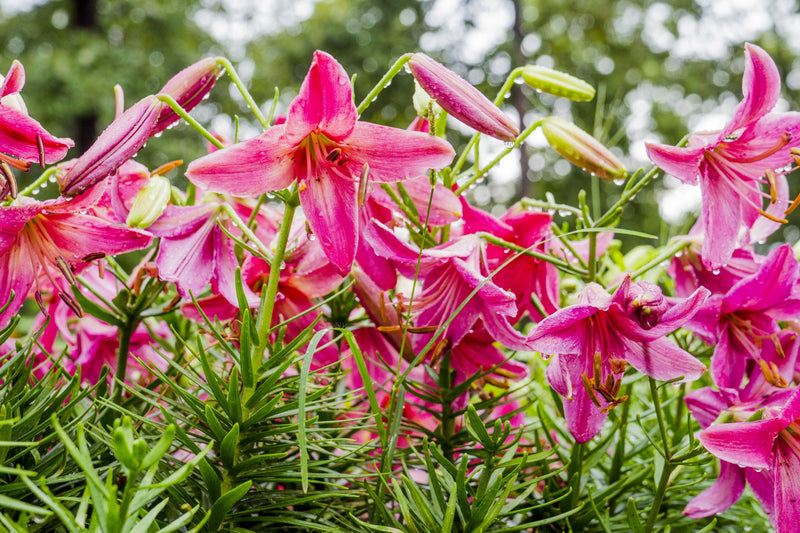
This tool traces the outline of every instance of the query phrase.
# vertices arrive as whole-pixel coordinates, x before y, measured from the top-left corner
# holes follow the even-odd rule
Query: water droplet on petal
[[[715,275],[721,274],[720,273],[720,269],[715,269],[711,272]]]

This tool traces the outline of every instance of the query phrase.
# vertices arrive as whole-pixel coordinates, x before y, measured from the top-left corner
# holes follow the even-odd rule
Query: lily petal
[[[358,241],[357,183],[330,174],[320,179],[306,179],[300,187],[299,194],[304,212],[312,230],[317,237],[325,253],[340,275],[345,276],[350,270],[354,260]]]
[[[695,186],[698,182],[699,173],[698,168],[705,152],[705,147],[701,146],[692,148],[677,147],[659,144],[646,144],[648,158],[658,167],[668,174],[675,177],[685,183]]]
[[[293,146],[298,144],[313,131],[318,129],[330,139],[336,141],[344,139],[352,132],[357,120],[357,113],[352,98],[352,86],[345,70],[332,56],[317,49],[314,54],[311,66],[297,96],[290,105],[287,116],[285,138],[287,143]]]
[[[766,469],[772,467],[773,453],[773,446],[779,432],[785,428],[785,424],[780,419],[766,419],[758,421],[716,424],[702,431],[697,435],[700,441],[709,452],[721,459],[743,467],[748,467],[758,469]]]
[[[780,95],[780,75],[775,63],[766,51],[754,44],[749,43],[745,44],[745,66],[742,85],[744,98],[738,105],[731,120],[723,131],[722,137],[728,136],[764,116],[775,106]]]
[[[741,496],[745,487],[745,473],[744,469],[725,461],[720,461],[720,475],[714,484],[694,498],[684,509],[683,514],[695,519],[706,517],[723,512],[736,502]]]

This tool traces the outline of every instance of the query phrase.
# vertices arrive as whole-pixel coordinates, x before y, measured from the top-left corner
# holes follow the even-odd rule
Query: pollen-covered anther
[[[14,173],[6,162],[2,162],[0,165],[0,171],[4,180],[2,188],[2,193],[0,193],[0,200],[7,194],[13,199],[17,199],[18,188]]]
[[[589,378],[585,371],[581,376],[583,385],[590,399],[598,408],[602,408],[602,405],[599,400],[596,393],[595,383]],[[566,399],[570,400],[572,399],[569,395]]]
[[[366,201],[368,187],[369,173],[369,167],[368,163],[364,163],[360,176],[359,182],[358,193],[358,205],[363,206]]]
[[[442,354],[449,344],[448,338],[443,338],[438,341],[435,347],[431,356],[429,365],[432,367],[436,366],[440,359]]]
[[[38,151],[40,165],[44,170],[45,166],[45,148],[43,139],[41,135],[36,135],[36,143]]]
[[[777,189],[776,180],[774,172],[770,169],[766,169],[765,174],[769,185],[770,197],[770,203],[774,205],[777,201]]]
[[[77,281],[73,273],[72,266],[60,255],[55,257],[56,263],[59,269],[67,280],[70,285],[76,285]]]
[[[81,258],[82,263],[83,262],[89,262],[106,257],[106,254],[102,252],[97,252],[89,254]]]
[[[58,295],[63,302],[79,317],[83,318],[83,313],[82,309],[76,300],[72,296],[67,293],[63,291],[59,291]]]
[[[776,387],[782,388],[786,388],[788,385],[785,379],[780,374],[777,365],[773,362],[768,362],[762,359],[763,360],[759,360],[759,365],[767,382]]]
[[[494,377],[490,375],[483,376],[484,381],[504,390],[508,390],[510,387],[509,381],[506,379],[501,380]]]
[[[168,312],[174,309],[179,302],[181,301],[181,295],[177,295],[171,299],[163,308],[163,312]]]

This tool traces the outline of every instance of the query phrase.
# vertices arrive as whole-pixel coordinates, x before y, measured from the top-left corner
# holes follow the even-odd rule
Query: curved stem
[[[218,148],[224,148],[223,143],[214,136],[187,113],[171,96],[164,94],[158,94],[158,99],[168,105],[184,120],[197,131]]]
[[[259,350],[255,350],[253,355],[263,357],[269,342],[269,335],[282,265],[293,219],[297,204],[292,201],[286,203],[284,215],[281,225],[274,255],[271,264],[266,291],[263,297],[257,325],[259,344]],[[259,367],[255,364],[253,368]]]
[[[264,129],[268,129],[270,125],[244,84],[230,61],[226,58],[220,58],[216,62],[225,68],[234,84],[235,84],[253,113]]]
[[[360,116],[369,106],[373,100],[377,98],[378,95],[400,71],[410,59],[412,54],[408,53],[401,56],[367,95],[357,107],[357,114]]]
[[[124,325],[118,331],[119,344],[117,358],[117,363],[115,373],[115,381],[113,385],[113,393],[112,402],[117,405],[121,404],[123,387],[123,383],[126,375],[129,356],[131,339],[134,331],[138,325],[139,318],[129,316]]]
[[[18,198],[22,196],[27,196],[33,192],[36,189],[42,186],[51,176],[55,174],[59,167],[53,166],[44,171],[36,180],[26,187],[20,191],[17,195]]]

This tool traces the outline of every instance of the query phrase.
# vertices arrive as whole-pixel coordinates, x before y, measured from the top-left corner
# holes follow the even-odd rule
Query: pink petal
[[[774,497],[775,513],[772,522],[778,532],[784,533],[800,531],[800,458],[797,453],[798,445],[796,436],[783,435],[778,439],[773,467],[774,483]],[[791,445],[783,440],[790,439],[794,441]]]
[[[710,371],[713,382],[719,387],[740,388],[746,371],[745,365],[751,357],[741,346],[730,331],[731,326],[725,323],[719,333],[718,340],[711,358],[711,366]]]
[[[739,310],[769,310],[787,299],[797,278],[800,268],[790,245],[786,244],[771,251],[767,258],[756,273],[740,281],[725,295],[721,309],[722,315]],[[789,315],[794,312],[799,309],[789,309]]]
[[[302,207],[310,226],[320,243],[326,255],[341,276],[345,276],[350,270],[355,257],[358,237],[357,200],[357,183],[329,174],[317,179],[312,178],[302,181],[299,194]]]
[[[693,356],[680,348],[670,340],[663,338],[644,343],[624,337],[619,338],[626,347],[625,358],[632,366],[641,372],[659,381],[667,381],[683,376],[682,383],[696,380],[705,372],[706,368],[702,363]]]
[[[477,295],[490,310],[494,313],[512,316],[516,315],[515,294],[501,289],[490,280],[473,269],[470,264],[456,257],[452,259],[452,265],[468,286],[472,289],[478,288]]]
[[[694,498],[684,509],[683,514],[695,519],[707,517],[725,511],[741,497],[745,487],[745,480],[744,469],[725,461],[720,461],[720,475],[714,484]]]
[[[742,467],[748,467],[758,469],[766,469],[772,467],[774,442],[779,432],[785,428],[785,424],[779,419],[767,419],[759,421],[715,424],[697,434],[700,441],[709,452],[721,459]]]
[[[240,196],[256,196],[265,192],[285,189],[295,180],[294,149],[282,141],[283,127],[276,125],[260,136],[217,151],[202,157],[189,164],[186,173],[187,178],[193,183],[210,191]]]
[[[589,305],[574,305],[558,311],[542,320],[536,327],[528,339],[531,349],[540,352],[546,356],[558,354],[573,354],[580,353],[588,335],[590,326],[583,320],[599,312],[596,307]]]
[[[59,182],[64,196],[75,196],[85,191],[114,172],[141,149],[153,133],[153,129],[163,105],[156,97],[151,95],[139,101],[114,120],[100,135],[88,150],[80,156],[73,166]]]
[[[352,132],[358,118],[355,106],[352,100],[352,86],[345,70],[331,55],[318,50],[314,54],[311,66],[297,96],[291,103],[287,116],[285,138],[288,144],[295,146],[315,130],[319,130],[328,138],[335,141],[343,140]]]
[[[712,270],[725,266],[732,255],[735,248],[741,222],[742,213],[739,194],[726,179],[717,175],[703,175],[701,184],[703,197],[702,202],[702,218],[705,229],[705,238],[703,242],[702,253],[703,262],[706,267]]]
[[[586,363],[587,358],[582,355],[573,356],[567,355],[555,356],[548,366],[546,373],[547,378],[554,390],[563,396],[563,407],[568,429],[578,443],[587,442],[600,432],[607,417],[591,400],[582,382],[581,375],[591,370]],[[572,398],[568,398],[570,389]]]
[[[780,95],[780,74],[772,58],[761,48],[748,42],[745,46],[745,68],[743,78],[743,99],[738,105],[731,120],[723,131],[722,138],[730,135],[767,114],[776,104]]]
[[[53,213],[45,215],[47,220],[47,231],[53,243],[62,250],[64,258],[74,264],[80,263],[84,257],[100,252],[110,255],[114,255],[144,248],[150,244],[152,237],[146,232],[129,228],[123,225],[112,223],[90,215]]]
[[[514,350],[526,351],[530,350],[530,344],[525,336],[510,325],[508,317],[490,312],[485,312],[482,314],[485,327],[492,337],[495,340],[507,348]]]
[[[210,217],[196,219],[203,224],[192,229],[192,231],[168,238],[162,238],[156,262],[158,266],[160,279],[175,283],[181,295],[186,298],[190,297],[190,292],[197,296],[207,285],[213,275],[215,251],[213,231],[217,226],[217,217]]]
[[[25,73],[23,65],[18,60],[14,60],[0,87],[0,97],[1,97],[20,92],[24,85],[25,81]]]
[[[0,105],[0,151],[5,152],[23,159],[39,161],[39,151],[36,138],[40,137],[44,145],[45,163],[56,163],[65,157],[68,151],[74,144],[72,140],[67,138],[58,138],[46,131],[38,121],[19,111],[8,106]]]
[[[363,122],[357,122],[349,137],[341,143],[353,161],[349,166],[352,174],[356,176],[360,174],[363,163],[369,163],[369,179],[378,182],[393,182],[407,180],[421,176],[431,169],[439,170],[449,165],[455,154],[451,145],[443,139],[427,134]]]
[[[685,401],[691,413],[703,429],[711,426],[723,411],[727,410],[730,405],[723,394],[709,387],[705,387],[691,392],[685,396]]]
[[[705,152],[706,148],[702,146],[694,148],[686,148],[657,144],[647,144],[646,147],[648,158],[658,167],[668,174],[673,176],[687,184],[694,185],[698,184],[699,166]]]
[[[13,316],[17,314],[23,304],[34,281],[36,273],[27,252],[20,247],[13,247],[6,253],[0,256],[0,290],[0,309],[9,302],[13,290],[14,298],[6,310],[0,314],[0,328],[4,328],[10,321]]]

